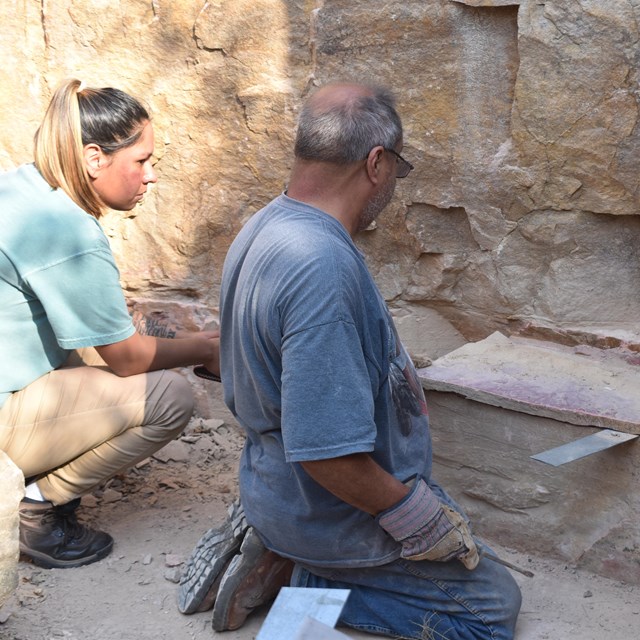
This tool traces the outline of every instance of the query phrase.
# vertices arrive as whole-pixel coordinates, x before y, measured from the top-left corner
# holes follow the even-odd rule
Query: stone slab
[[[585,345],[569,347],[539,340],[505,336],[497,331],[484,340],[466,345],[434,361],[431,366],[419,369],[418,373],[424,389],[458,393],[468,398],[495,406],[562,421],[577,425],[607,428],[640,435],[640,366],[631,363],[617,351],[599,349]]]
[[[640,443],[635,440],[557,467],[532,459],[531,455],[601,431],[597,428],[581,426],[505,409],[463,398],[460,394],[426,391],[433,441],[433,478],[442,485],[467,513],[476,534],[497,544],[539,557],[575,564],[578,568],[632,584],[640,584],[640,494],[637,489],[640,476]]]

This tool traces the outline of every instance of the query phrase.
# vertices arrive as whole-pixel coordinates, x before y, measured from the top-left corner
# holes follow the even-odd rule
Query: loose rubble
[[[113,554],[101,562],[71,570],[43,570],[27,562],[19,563],[19,583],[14,595],[0,611],[0,638],[4,640],[119,640],[133,638],[137,640],[211,640],[216,636],[210,625],[210,613],[183,616],[177,609],[178,586],[184,562],[203,533],[223,521],[229,504],[237,497],[237,464],[245,437],[232,420],[194,418],[185,433],[170,446],[167,455],[156,455],[110,481],[92,495],[83,497],[80,517],[111,532],[116,542]],[[627,640],[635,635],[640,619],[640,589],[576,571],[573,567],[531,557],[498,547],[496,551],[505,559],[536,572],[533,580],[515,575],[523,590],[524,600],[516,640],[603,640]],[[238,631],[225,633],[225,640],[253,640],[267,611],[262,611]],[[362,640],[372,637],[348,631],[348,636]]]

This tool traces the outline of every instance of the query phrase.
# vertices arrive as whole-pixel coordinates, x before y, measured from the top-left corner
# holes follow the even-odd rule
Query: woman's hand
[[[208,341],[209,346],[213,346],[213,352],[212,356],[202,361],[202,365],[210,372],[219,377],[220,375],[219,349],[220,343],[220,331],[203,331],[196,334],[199,337],[204,338]]]

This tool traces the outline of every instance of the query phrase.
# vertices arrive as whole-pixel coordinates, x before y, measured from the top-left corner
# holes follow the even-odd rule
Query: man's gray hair
[[[338,164],[349,164],[366,158],[371,149],[376,146],[393,149],[402,138],[402,126],[400,118],[395,108],[395,99],[392,93],[384,87],[370,87],[371,94],[355,96],[345,101],[320,107],[312,100],[308,100],[301,110],[298,122],[298,128],[294,151],[297,158],[316,161],[323,161]]]

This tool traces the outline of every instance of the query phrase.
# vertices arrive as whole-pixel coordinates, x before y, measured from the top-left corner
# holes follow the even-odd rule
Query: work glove
[[[479,555],[468,526],[461,514],[447,505],[442,504],[423,478],[417,477],[409,494],[395,505],[379,514],[376,519],[379,525],[397,541],[402,545],[401,557],[408,560],[426,560],[443,562],[456,558],[462,562],[467,569],[473,570],[479,562]]]

